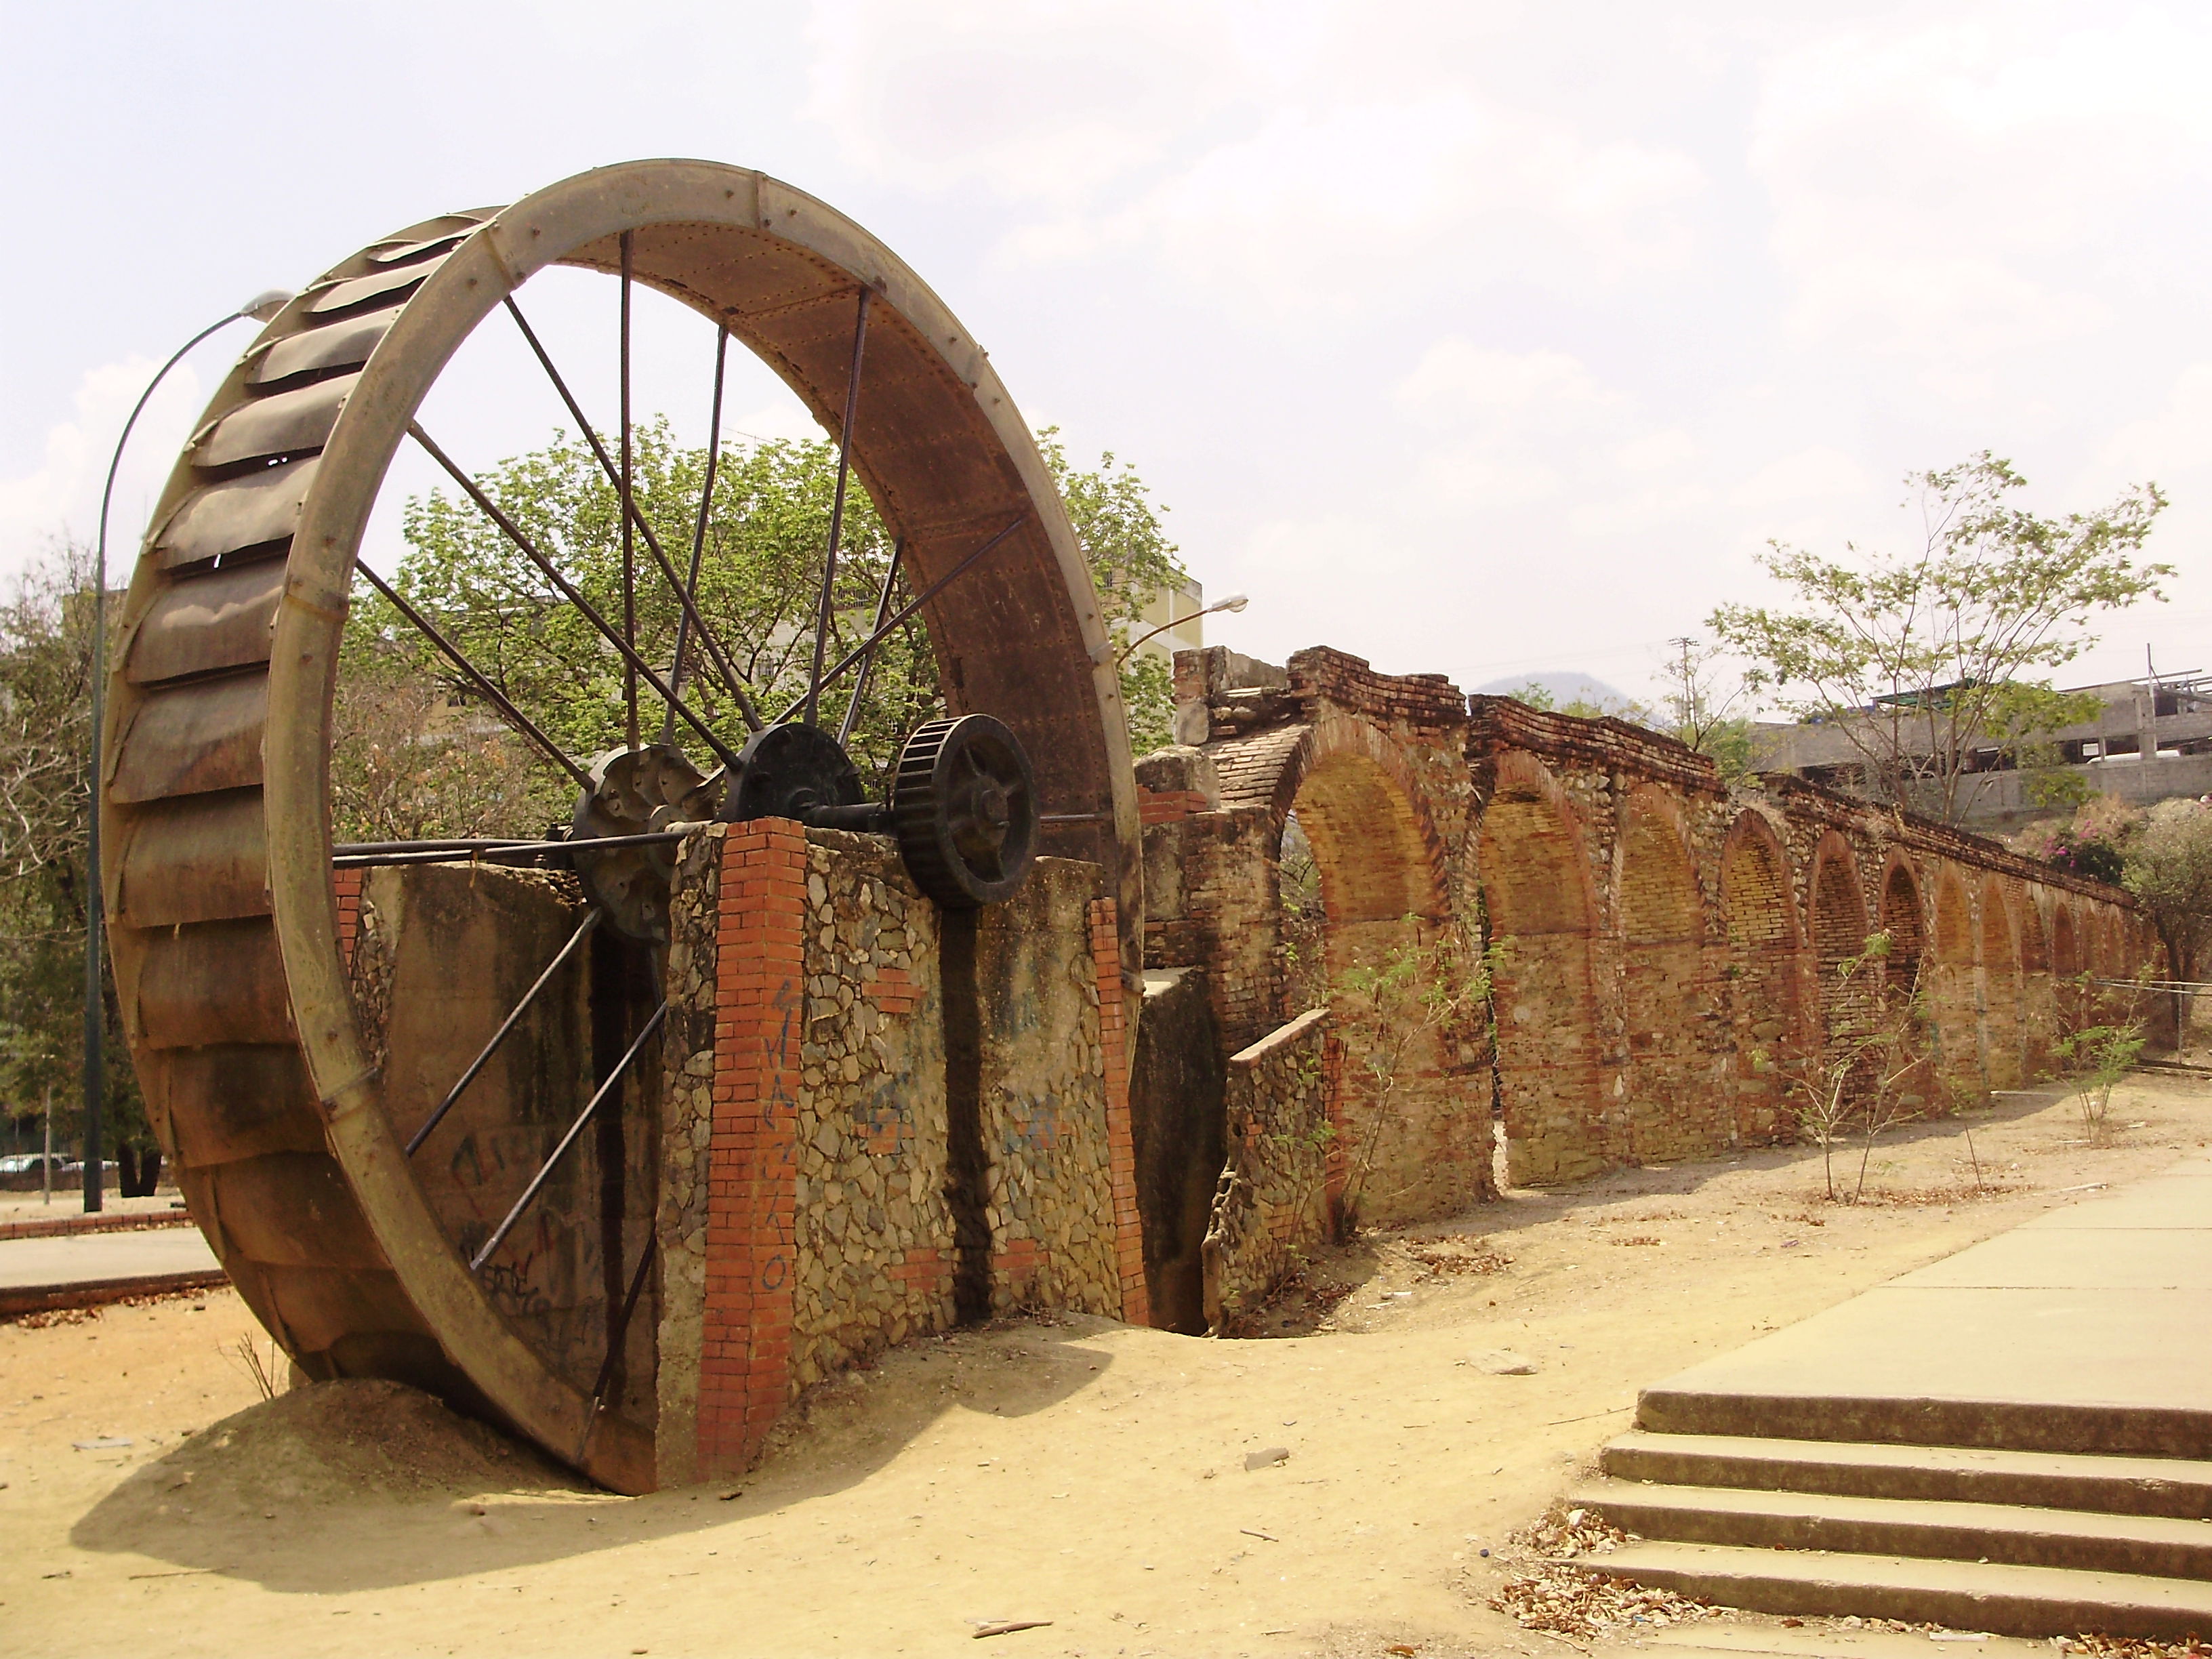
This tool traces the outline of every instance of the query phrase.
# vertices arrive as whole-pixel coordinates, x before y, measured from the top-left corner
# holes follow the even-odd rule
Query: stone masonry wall
[[[769,821],[711,828],[684,842],[672,898],[661,1246],[659,1479],[667,1486],[742,1471],[801,1389],[885,1346],[952,1325],[962,1249],[949,1112],[944,936],[951,921],[913,887],[889,841]],[[1015,899],[974,915],[973,1001],[981,1025],[979,1091],[988,1194],[985,1260],[992,1308],[1072,1308],[1142,1319],[1144,1311],[1115,918],[1095,866],[1043,859]]]
[[[1227,1075],[1227,1155],[1215,1194],[1203,1249],[1203,1310],[1214,1334],[1239,1334],[1249,1326],[1252,1314],[1296,1267],[1304,1252],[1327,1242],[1344,1181],[1343,1150],[1333,1114],[1340,1052],[1328,1034],[1328,1010],[1315,1008],[1229,1059]]]
[[[954,1233],[945,1188],[946,1131],[943,1030],[937,971],[938,911],[910,883],[894,848],[880,838],[813,830],[808,832],[806,995],[797,1120],[798,1169],[793,1385],[800,1388],[885,1346],[951,1326]]]

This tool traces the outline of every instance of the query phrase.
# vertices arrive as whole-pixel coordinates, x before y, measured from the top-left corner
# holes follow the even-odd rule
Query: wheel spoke
[[[817,725],[818,702],[829,632],[834,618],[834,586],[849,473],[849,463],[872,290],[864,286],[860,289],[847,393],[840,435],[839,459],[820,597],[809,687],[805,700],[804,724]]]
[[[632,500],[628,518],[682,605],[684,611],[750,729],[757,731],[764,726],[747,690],[745,678],[738,672],[718,638],[708,629],[653,529]],[[531,325],[511,295],[503,303],[592,452],[608,481],[619,489],[620,471],[614,458],[611,456]]]
[[[880,635],[890,605],[903,550],[903,541],[895,541],[890,562],[884,575],[866,654],[837,734],[841,748],[848,743],[873,665],[872,643]]]
[[[624,679],[626,737],[629,750],[640,748],[638,680],[635,668],[636,617],[635,611],[634,466],[631,406],[631,306],[633,283],[634,233],[626,229],[620,234],[619,364],[620,470],[618,484],[622,537],[623,614],[623,637],[627,646]]]
[[[687,579],[683,590],[677,642],[669,679],[672,689],[681,691],[692,616],[696,609],[696,599],[719,463],[720,439],[729,333],[726,325],[718,328],[707,458]],[[665,744],[672,738],[674,716],[672,709],[665,714],[660,740]],[[748,720],[757,730],[757,720]]]
[[[417,422],[410,422],[408,432],[524,555],[553,583],[595,629],[622,654],[627,665],[636,672],[733,771],[739,764],[738,757],[703,719],[682,701],[625,639],[471,477],[440,448]]]
[[[480,1272],[538,1194],[603,1103],[612,1093],[666,1015],[669,1005],[663,1000],[631,1045],[563,1136],[494,1232],[468,1264],[472,1273]]]
[[[878,643],[900,626],[956,579],[1012,535],[1028,520],[1030,514],[1025,510],[910,602],[820,678],[817,690],[834,683],[845,671],[870,653]],[[774,724],[788,722],[805,704],[804,697],[782,711]]]
[[[621,1352],[629,1326],[639,1300],[657,1249],[657,1237],[648,1237],[617,1319],[610,1331],[609,1345],[586,1410],[574,1454],[570,1462],[580,1463],[592,1427],[602,1407]]]
[[[546,733],[524,714],[450,640],[370,568],[356,559],[356,568],[400,614],[461,671],[520,735],[537,747],[586,790],[592,787],[587,769],[566,754]]]
[[[532,986],[440,1103],[405,1145],[407,1156],[414,1155],[478,1075],[545,988],[602,919],[602,911],[593,908]]]
[[[499,865],[526,863],[564,855],[571,860],[578,850],[597,853],[637,846],[668,845],[682,841],[696,826],[618,836],[587,837],[574,840],[491,840],[343,844],[334,848],[334,869],[385,867],[416,864],[454,861],[465,857],[471,862]]]

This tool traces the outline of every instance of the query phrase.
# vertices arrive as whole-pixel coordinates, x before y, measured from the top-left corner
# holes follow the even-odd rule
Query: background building
[[[1981,830],[2010,829],[2069,807],[2084,793],[2108,793],[2142,807],[2171,798],[2212,793],[2212,675],[2193,673],[2075,688],[2099,696],[2103,712],[2095,719],[2047,734],[2025,760],[1993,742],[1972,751],[1971,775],[1961,792],[1963,823]],[[1842,720],[1791,724],[1759,723],[1754,732],[1753,765],[1758,770],[1791,773],[1826,787],[1859,794],[1876,793],[1870,768]]]

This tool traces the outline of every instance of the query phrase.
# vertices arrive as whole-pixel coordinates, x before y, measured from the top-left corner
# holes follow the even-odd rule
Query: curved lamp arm
[[[83,1019],[84,1208],[88,1212],[103,1209],[104,1155],[102,1112],[105,1091],[102,945],[103,894],[99,804],[99,781],[103,739],[106,668],[106,542],[112,495],[125,446],[141,415],[167,374],[198,344],[231,323],[246,318],[266,324],[295,297],[289,291],[270,289],[194,335],[161,367],[142,392],[118,435],[102,492],[95,551],[90,710],[86,969]]]
[[[1139,646],[1158,635],[1206,615],[1226,611],[1241,612],[1249,605],[1249,595],[1235,592],[1212,605],[1153,628],[1129,642],[1115,657],[1116,666],[1127,659]]]

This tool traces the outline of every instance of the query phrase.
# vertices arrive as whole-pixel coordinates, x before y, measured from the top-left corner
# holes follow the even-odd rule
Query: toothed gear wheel
[[[1024,748],[1004,724],[987,714],[925,723],[914,732],[902,750],[893,789],[895,830],[907,869],[922,891],[946,908],[968,909],[1006,900],[1019,888],[1035,854],[1038,820],[1033,772]]]

